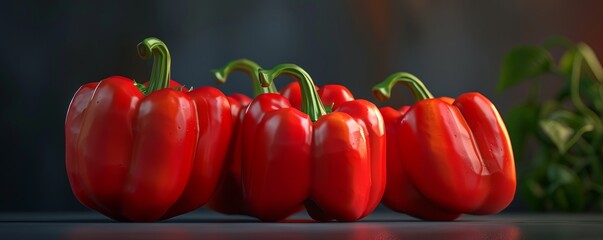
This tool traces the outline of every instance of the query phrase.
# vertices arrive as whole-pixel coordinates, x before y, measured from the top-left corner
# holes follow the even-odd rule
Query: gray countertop
[[[264,223],[252,218],[241,216],[227,216],[205,210],[201,210],[166,221],[155,223],[118,223],[94,212],[72,213],[0,213],[0,239],[175,239],[321,239],[462,239],[603,239],[603,214],[527,214],[507,213],[485,216],[475,216],[465,215],[453,222],[431,222],[417,220],[406,215],[384,210],[378,211],[360,221],[351,223],[332,222],[320,223],[311,221],[306,214],[302,213],[294,215],[284,222],[272,223]]]

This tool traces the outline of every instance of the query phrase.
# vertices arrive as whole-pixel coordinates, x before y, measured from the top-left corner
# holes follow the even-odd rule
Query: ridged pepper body
[[[285,64],[276,67],[270,72],[271,76],[260,79],[272,79],[283,72],[290,75],[302,82],[302,106],[303,112],[293,107],[284,96],[277,94],[263,94],[256,97],[248,107],[245,114],[242,127],[242,171],[244,200],[250,214],[265,221],[274,221],[283,219],[305,206],[312,218],[323,221],[334,219],[345,221],[355,221],[369,214],[379,203],[385,187],[385,131],[381,115],[376,107],[372,103],[362,100],[345,101],[335,108],[331,114],[326,112],[308,74],[295,65]]]
[[[194,210],[207,202],[214,191],[220,176],[227,145],[230,138],[232,121],[229,104],[225,96],[215,88],[200,88],[189,92],[177,83],[169,80],[169,55],[161,40],[150,38],[139,45],[139,51],[145,51],[140,55],[163,54],[163,62],[156,62],[151,80],[148,88],[124,77],[116,76],[82,86],[75,94],[68,109],[65,125],[66,147],[66,169],[73,192],[78,200],[86,206],[118,221],[154,221],[168,218]]]
[[[397,80],[410,87],[418,101],[414,105],[397,110],[387,107],[380,109],[385,121],[388,137],[387,159],[388,163],[388,182],[382,203],[391,209],[409,214],[418,218],[430,220],[454,220],[464,213],[473,214],[492,214],[500,212],[509,205],[515,195],[516,183],[514,159],[508,134],[503,121],[494,105],[482,94],[474,92],[462,94],[456,99],[445,97],[434,99],[420,81],[413,76],[405,73],[391,75],[383,84],[389,85],[374,88],[379,98],[386,98]]]

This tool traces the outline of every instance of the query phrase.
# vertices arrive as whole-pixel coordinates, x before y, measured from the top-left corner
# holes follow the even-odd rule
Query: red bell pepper
[[[242,126],[242,177],[244,201],[249,214],[265,221],[282,220],[305,205],[311,217],[318,220],[331,220],[353,221],[368,215],[379,204],[385,187],[385,132],[381,115],[373,104],[364,100],[355,100],[342,103],[332,113],[328,113],[321,101],[310,77],[304,70],[293,64],[281,64],[269,71],[260,70],[260,79],[265,87],[271,84],[273,79],[281,74],[286,74],[298,80],[302,91],[302,112],[292,107],[288,100],[280,94],[261,94],[252,101],[244,115]]]
[[[396,211],[403,212],[418,218],[430,220],[454,220],[463,213],[476,214],[492,214],[504,210],[513,199],[516,187],[516,178],[513,153],[506,127],[494,105],[483,95],[475,92],[462,94],[457,99],[445,98],[434,98],[424,85],[413,75],[406,73],[395,73],[373,88],[374,95],[380,100],[388,99],[393,86],[400,83],[410,88],[417,102],[412,107],[398,111],[388,107],[379,109],[383,115],[387,130],[387,185],[383,200],[386,206]]]
[[[65,123],[66,145],[66,168],[73,193],[82,204],[116,220],[123,221],[154,221],[169,218],[196,209],[206,202],[214,191],[218,181],[231,132],[232,119],[227,99],[218,89],[207,87],[199,88],[189,92],[180,88],[169,89],[170,61],[169,51],[163,42],[155,38],[147,38],[138,45],[138,52],[142,59],[154,55],[154,64],[148,88],[125,77],[113,76],[101,81],[85,84],[75,93],[68,110]],[[172,86],[181,86],[173,81]]]
[[[241,175],[241,158],[240,151],[235,151],[241,143],[240,128],[242,117],[242,113],[251,102],[251,98],[239,93],[235,93],[227,96],[231,106],[232,115],[235,120],[233,127],[233,137],[230,143],[229,151],[227,155],[221,181],[214,195],[207,205],[211,209],[218,212],[226,214],[246,214],[244,207],[242,194]],[[260,67],[257,63],[246,59],[239,59],[230,62],[222,68],[213,70],[212,71],[217,82],[221,84],[226,82],[229,75],[234,71],[241,71],[247,73],[252,80],[253,91],[256,96],[263,93],[275,93],[277,91],[273,84],[266,88],[262,87],[259,81],[258,75]]]

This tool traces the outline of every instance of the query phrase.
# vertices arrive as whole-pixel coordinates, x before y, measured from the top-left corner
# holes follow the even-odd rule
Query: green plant
[[[501,70],[497,90],[503,91],[519,83],[526,82],[531,85],[530,92],[526,100],[512,108],[505,117],[506,122],[516,157],[527,155],[523,153],[528,139],[532,138],[537,146],[531,153],[531,161],[518,164],[524,169],[518,169],[519,177],[519,189],[529,207],[534,210],[589,211],[603,211],[603,174],[602,170],[603,148],[603,70],[593,50],[584,43],[574,43],[559,36],[546,41],[541,45],[533,45],[519,46],[510,50],[505,57]],[[561,78],[564,86],[552,98],[542,99],[543,82]],[[562,54],[555,60],[554,55],[560,49]]]

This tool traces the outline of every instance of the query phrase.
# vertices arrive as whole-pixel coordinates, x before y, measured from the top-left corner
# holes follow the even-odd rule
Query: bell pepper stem
[[[402,84],[410,89],[416,101],[433,98],[433,96],[421,81],[415,76],[409,73],[405,72],[399,72],[393,74],[388,77],[383,81],[374,86],[372,90],[375,97],[380,101],[385,101],[391,97],[391,91],[393,87],[397,84]]]
[[[273,83],[267,87],[263,87],[260,83],[258,75],[261,68],[258,64],[250,60],[246,59],[238,59],[228,63],[224,67],[212,70],[213,75],[217,83],[221,84],[225,83],[228,77],[231,73],[235,71],[239,71],[243,72],[247,74],[251,77],[253,86],[253,91],[255,96],[259,95],[263,93],[276,93],[278,92],[276,88]]]
[[[170,87],[169,79],[170,75],[171,59],[169,51],[165,43],[158,39],[153,37],[150,37],[143,40],[137,47],[139,56],[143,59],[148,59],[151,55],[154,57],[153,62],[153,66],[149,82],[149,86],[146,90],[145,94],[161,89]]]
[[[262,69],[259,70],[259,77],[261,84],[265,87],[269,86],[273,83],[274,79],[283,74],[287,75],[297,80],[301,88],[302,102],[302,111],[308,115],[313,122],[317,121],[323,115],[327,114],[327,110],[319,97],[312,79],[308,73],[300,67],[294,64],[280,64],[270,70]]]

